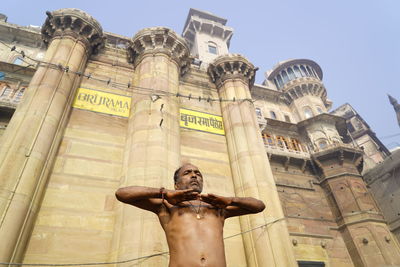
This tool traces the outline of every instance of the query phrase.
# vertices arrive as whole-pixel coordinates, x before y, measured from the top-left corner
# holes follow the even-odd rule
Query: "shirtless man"
[[[260,212],[266,207],[262,201],[249,197],[244,198],[236,197],[225,197],[212,194],[201,194],[203,187],[203,176],[197,167],[191,164],[186,164],[176,170],[174,177],[175,190],[169,190],[162,188],[155,188],[132,186],[121,188],[116,191],[116,196],[119,201],[153,212],[158,216],[161,225],[165,232],[170,252],[170,267],[198,267],[203,266],[226,267],[223,238],[223,229],[225,218]]]

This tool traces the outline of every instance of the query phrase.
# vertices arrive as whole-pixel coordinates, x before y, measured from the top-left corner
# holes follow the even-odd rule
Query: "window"
[[[276,139],[278,147],[282,148],[286,148],[286,149],[288,148],[288,144],[286,140],[283,136],[277,136]]]
[[[298,78],[302,77],[300,70],[298,66],[294,66],[294,72],[296,77]]]
[[[303,65],[300,65],[300,68],[302,76],[304,77],[308,76],[305,68]]]
[[[314,75],[310,67],[308,66],[306,66],[306,68],[308,72],[310,77],[313,77]]]
[[[324,113],[321,107],[317,106],[317,110],[319,114],[320,114]]]
[[[313,113],[310,107],[304,107],[304,115],[306,119],[313,117]]]
[[[327,140],[322,140],[318,142],[318,147],[321,149],[323,149],[327,147],[328,145],[326,141]]]
[[[280,89],[283,85],[283,81],[281,75],[278,75],[277,78],[278,84]]]
[[[256,113],[257,117],[260,117],[258,118],[262,117],[262,113],[260,108],[255,108]]]
[[[325,267],[325,263],[323,262],[306,261],[298,261],[298,266],[301,267]]]
[[[19,65],[23,65],[24,63],[25,62],[21,59],[23,58],[17,57],[18,58],[14,59],[13,64]]]
[[[289,77],[290,80],[294,80],[296,78],[292,69],[293,68],[289,68],[287,69]]]
[[[283,78],[284,84],[286,84],[289,80],[288,76],[285,70],[284,69],[281,73]]]
[[[15,98],[16,103],[17,102],[21,102],[20,101],[24,93],[25,89],[26,88],[23,88],[19,90]]]
[[[263,133],[262,135],[263,139],[265,145],[274,146],[274,141],[272,137],[268,134],[267,133]]]
[[[355,131],[355,129],[352,124],[351,122],[347,122],[346,124],[347,124],[348,131],[351,133]]]
[[[12,90],[10,87],[6,86],[3,88],[3,91],[1,95],[1,97],[7,97],[11,94]]]
[[[274,82],[277,88],[281,88],[281,87],[276,77],[274,80]]]
[[[284,115],[285,121],[290,123],[291,121],[289,116],[288,115]]]
[[[276,113],[274,111],[270,111],[270,117],[273,119],[277,119]]]
[[[217,49],[216,45],[212,44],[209,43],[208,46],[208,51],[209,53],[217,55]]]
[[[291,146],[293,150],[297,151],[301,151],[299,141],[297,139],[293,138],[291,138]]]

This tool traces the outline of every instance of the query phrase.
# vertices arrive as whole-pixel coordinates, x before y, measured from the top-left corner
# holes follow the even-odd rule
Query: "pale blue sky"
[[[240,1],[210,0],[196,1],[192,0],[180,1],[176,0],[130,1],[39,1],[4,0],[1,5],[0,12],[8,15],[8,22],[23,25],[42,25],[45,19],[45,11],[68,7],[80,8],[98,20],[105,31],[111,32],[131,37],[142,28],[156,26],[167,26],[180,34],[190,7],[207,11],[229,20],[226,24],[234,28],[234,34],[231,43],[230,52],[243,54],[260,69],[257,74],[257,84],[264,80],[264,73],[280,61],[292,58],[305,58],[315,60],[321,67],[324,74],[323,80],[334,108],[348,102],[358,111],[389,149],[400,144],[400,131],[392,106],[388,103],[387,93],[400,100],[400,85],[398,80],[400,76],[400,0],[363,1],[359,0],[347,1],[298,0],[284,1]],[[391,138],[386,136],[397,135]]]

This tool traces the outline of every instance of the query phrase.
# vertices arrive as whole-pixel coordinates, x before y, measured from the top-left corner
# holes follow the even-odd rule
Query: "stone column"
[[[135,67],[131,111],[128,128],[127,142],[125,153],[124,177],[121,181],[121,186],[138,185],[143,186],[173,188],[173,176],[175,169],[180,166],[179,98],[177,96],[179,85],[179,78],[190,64],[189,59],[189,50],[184,40],[171,30],[161,27],[143,29],[134,36],[129,51],[130,59]],[[115,233],[119,240],[114,240],[114,254],[118,255],[117,260],[123,260],[150,255],[156,253],[168,251],[165,236],[157,218],[153,213],[130,206],[120,204]],[[168,266],[168,255],[164,255],[137,262],[141,266]]]
[[[249,88],[253,85],[255,74],[254,66],[250,62],[240,55],[226,55],[218,57],[209,67],[208,71],[211,78],[216,84],[220,98],[225,99],[236,100],[231,102],[221,102],[221,106],[234,185],[236,195],[240,197],[254,197],[262,200],[266,205],[265,211],[260,214],[239,217],[242,231],[246,231],[257,228],[249,233],[243,235],[245,249],[248,266],[297,266],[286,223],[273,176],[261,137],[255,113],[255,109],[251,100],[242,101],[239,99],[251,99]],[[256,228],[267,223],[266,227]]]
[[[361,150],[345,144],[339,144],[334,147],[313,154],[312,157],[321,173],[320,178],[320,184],[324,188],[337,224],[345,242],[347,248],[355,266],[363,266],[367,267],[380,266],[400,266],[400,248],[395,237],[391,233],[388,226],[373,197],[367,188],[360,174],[363,155]]]
[[[63,9],[52,12],[47,12],[48,17],[42,28],[42,34],[44,41],[48,46],[44,61],[70,67],[68,72],[57,67],[42,63],[38,67],[25,94],[24,98],[18,107],[3,137],[0,149],[0,238],[0,262],[20,262],[23,255],[27,240],[32,229],[34,220],[39,209],[49,172],[67,120],[75,90],[80,81],[80,77],[71,71],[81,72],[84,70],[88,57],[102,45],[103,41],[101,26],[91,16],[77,9]]]

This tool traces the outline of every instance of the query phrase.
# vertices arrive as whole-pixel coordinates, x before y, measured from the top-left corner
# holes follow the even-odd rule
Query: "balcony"
[[[308,159],[310,158],[310,154],[308,152],[300,151],[292,149],[287,148],[283,146],[279,146],[275,145],[264,144],[266,151],[269,154],[277,155],[287,157],[303,159]]]

